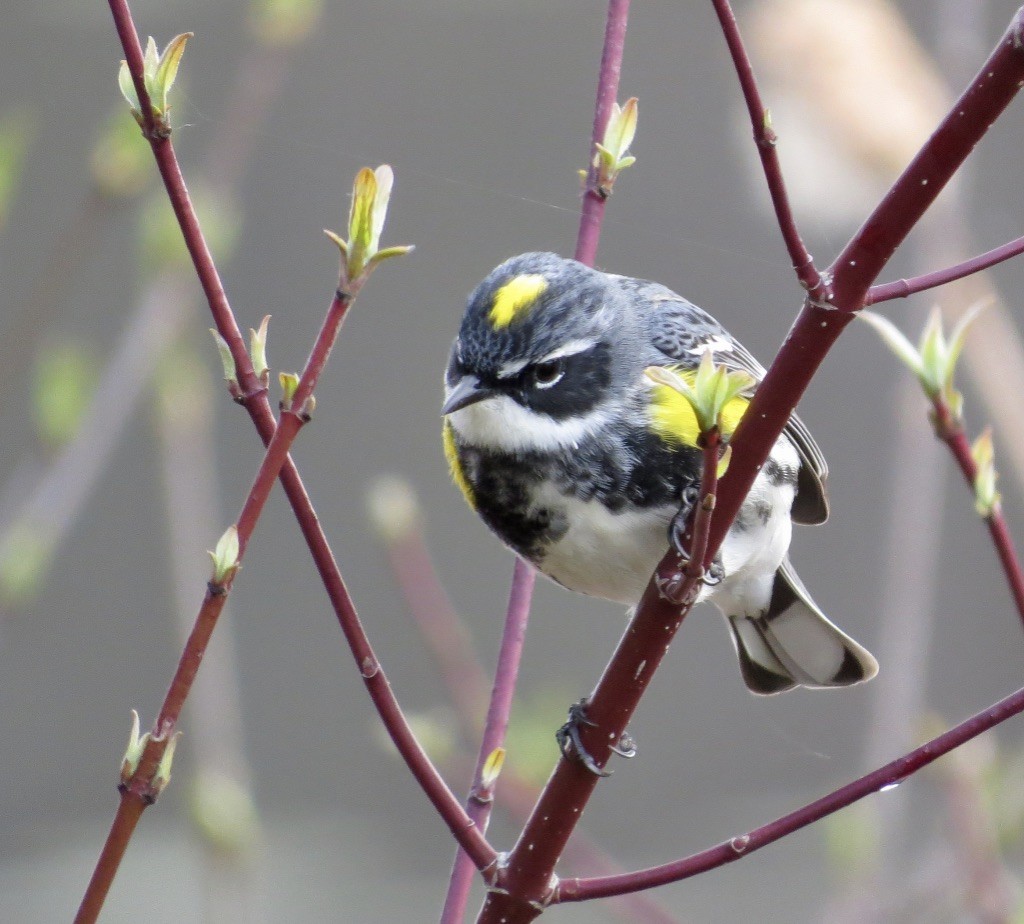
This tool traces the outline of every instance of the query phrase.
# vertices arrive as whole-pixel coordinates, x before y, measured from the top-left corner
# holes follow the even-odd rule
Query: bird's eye
[[[533,384],[539,388],[549,388],[556,384],[564,375],[564,368],[561,360],[551,360],[533,365],[530,369],[530,373]]]

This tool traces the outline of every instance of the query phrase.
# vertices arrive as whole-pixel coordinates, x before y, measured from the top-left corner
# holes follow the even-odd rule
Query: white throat
[[[448,419],[455,430],[468,444],[482,448],[499,449],[507,451],[546,451],[577,448],[584,439],[602,429],[612,417],[605,406],[599,406],[583,416],[557,420],[545,414],[537,413],[524,407],[506,395],[496,395],[449,414]]]

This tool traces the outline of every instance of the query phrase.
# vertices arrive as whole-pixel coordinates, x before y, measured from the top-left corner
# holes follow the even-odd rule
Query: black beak
[[[496,392],[492,387],[482,384],[475,375],[467,374],[462,377],[451,390],[442,408],[442,416],[446,416],[456,411],[493,396]]]

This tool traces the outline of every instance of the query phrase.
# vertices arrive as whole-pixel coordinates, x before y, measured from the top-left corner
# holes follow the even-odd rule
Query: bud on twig
[[[375,169],[365,168],[359,171],[354,182],[348,226],[349,237],[347,241],[335,233],[325,229],[325,233],[338,247],[342,255],[341,278],[343,284],[349,284],[368,275],[384,259],[408,253],[412,250],[412,246],[402,246],[379,249],[379,243],[386,217],[394,176],[389,165],[382,165]]]
[[[269,380],[269,369],[267,361],[266,349],[269,323],[271,317],[269,314],[264,317],[259,326],[258,330],[250,329],[250,355],[255,373],[265,387]]]
[[[237,527],[233,524],[222,535],[218,541],[214,551],[207,551],[213,562],[213,568],[211,583],[217,587],[222,587],[232,578],[239,568],[240,547]]]
[[[977,468],[974,484],[976,512],[984,519],[990,518],[998,509],[1001,497],[996,488],[998,474],[994,465],[994,448],[991,427],[985,429],[972,445],[971,454]]]
[[[717,429],[724,442],[733,433],[748,403],[744,396],[752,391],[756,381],[749,374],[714,364],[711,350],[706,350],[696,370],[680,370],[664,367],[648,367],[644,374],[657,388],[651,402],[655,428],[665,438],[697,447],[706,435]],[[727,451],[719,460],[718,475],[723,475],[731,454]]]
[[[233,394],[238,390],[239,386],[235,361],[228,344],[225,340],[215,328],[209,328],[210,332],[214,339],[222,362],[224,380],[228,383],[229,387]]]
[[[185,33],[177,36],[169,42],[162,53],[158,53],[155,39],[149,37],[144,54],[143,81],[150,103],[157,133],[165,137],[170,135],[168,94],[175,81],[186,43],[193,33]],[[145,119],[127,61],[122,60],[118,76],[118,81],[121,92],[131,109],[132,114],[141,127],[145,125]]]
[[[613,103],[602,141],[595,144],[596,150],[592,163],[596,170],[596,189],[603,198],[610,196],[617,178],[621,172],[635,163],[636,158],[628,153],[636,133],[638,116],[638,100],[633,96],[621,108],[617,103]],[[587,175],[585,171],[581,171],[581,175],[585,180]]]
[[[951,337],[947,340],[944,332],[940,310],[936,306],[930,314],[916,349],[891,321],[881,315],[868,311],[861,311],[858,316],[870,324],[893,352],[916,376],[929,399],[942,402],[948,409],[953,421],[960,421],[964,396],[953,387],[953,382],[956,366],[965,341],[967,329],[983,308],[985,303],[977,303],[966,311],[954,326]]]

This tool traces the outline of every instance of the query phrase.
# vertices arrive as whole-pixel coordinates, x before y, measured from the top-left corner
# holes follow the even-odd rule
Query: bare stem
[[[643,596],[635,614],[586,704],[587,723],[579,728],[581,743],[599,768],[603,768],[625,733],[626,726],[675,634],[696,599],[704,569],[685,567],[681,574],[678,553],[673,549],[665,555]],[[496,886],[489,894],[478,919],[481,924],[533,921],[558,895],[554,868],[600,778],[573,755],[562,756],[513,848],[498,873]],[[707,554],[706,541],[713,505],[705,500],[715,495],[719,457],[718,431],[711,431],[703,448],[702,480],[691,532],[694,538],[689,553],[690,562],[705,562]],[[669,600],[659,587],[670,583],[674,590]]]
[[[1024,79],[1024,11],[1018,11],[994,51],[930,138],[829,269],[833,292],[831,302],[822,306],[808,299],[756,393],[733,438],[733,458],[722,484],[710,542],[712,552],[717,551],[761,467],[815,373],[839,335],[863,304],[867,291],[894,252],[979,141],[1017,94]]]
[[[422,531],[417,525],[395,540],[387,543],[388,556],[393,574],[415,623],[436,661],[443,681],[466,735],[474,737],[478,734],[490,683],[468,629],[455,610],[434,568]]]
[[[721,487],[704,560],[710,560],[717,551],[766,458],[811,379],[836,339],[862,305],[868,289],[897,247],[1024,83],[1024,45],[1021,28],[1024,12],[1019,12],[976,78],[827,273],[834,285],[824,304],[810,297],[753,399],[733,439],[733,458]],[[503,891],[490,893],[479,920],[483,923],[532,921],[554,897],[553,867],[596,783],[596,777],[575,761],[561,760],[499,878]],[[587,716],[596,725],[583,727],[581,740],[601,767],[607,759],[607,745],[616,742],[683,616],[660,598],[652,580],[642,598],[636,614],[588,704]],[[659,646],[652,652],[643,642],[661,632]]]
[[[193,208],[170,139],[149,130],[148,139],[219,332],[231,347],[246,404],[268,449],[237,522],[242,553],[274,482],[280,474],[373,700],[399,750],[456,837],[481,868],[493,863],[495,854],[460,806],[413,736],[363,632],[315,514],[287,451],[305,420],[301,412],[320,375],[348,307],[364,280],[354,280],[344,292],[337,292],[297,387],[293,404],[297,411],[284,413],[279,427],[274,419],[263,387],[254,371]],[[192,683],[230,585],[230,578],[223,587],[211,588],[200,612],[162,707],[153,734],[127,789],[77,919],[82,922],[95,920],[137,820],[130,816],[139,810],[126,804],[152,802],[150,783]],[[108,0],[136,84],[140,83],[142,52],[126,0]],[[146,126],[153,124],[152,114],[144,87],[138,88]]]
[[[913,277],[901,279],[890,283],[872,286],[865,297],[864,304],[867,306],[898,298],[902,298],[955,281],[982,271],[1024,253],[1024,235],[1005,244],[950,267]]]
[[[1024,576],[1013,540],[999,503],[996,503],[990,514],[984,518],[998,556],[1020,620],[1024,625]],[[941,397],[933,400],[935,432],[948,447],[973,494],[978,469],[961,422],[953,417]]]
[[[486,832],[494,801],[494,782],[483,779],[485,765],[492,753],[504,743],[515,692],[522,652],[524,646],[535,573],[532,567],[517,557],[493,687],[466,811],[482,833]],[[475,870],[472,860],[460,847],[456,854],[440,924],[457,924],[463,919]]]
[[[592,136],[588,158],[592,158],[596,150],[595,146],[601,141],[618,94],[630,2],[626,0],[609,0],[603,49],[600,66]],[[584,192],[575,256],[578,261],[593,267],[596,260],[607,196],[607,192],[601,191],[596,166],[589,160]]]
[[[938,758],[1024,710],[1024,688],[1008,696],[911,752],[807,805],[764,825],[686,858],[667,864],[619,876],[602,877],[598,879],[567,879],[560,884],[558,899],[562,902],[581,901],[674,883],[740,859],[759,849],[867,796],[898,784]]]
[[[718,18],[740,83],[753,130],[753,135],[780,230],[794,270],[801,285],[813,301],[829,300],[831,294],[827,281],[819,272],[799,233],[789,200],[776,148],[778,138],[771,124],[770,113],[763,103],[750,60],[743,43],[734,13],[728,0],[711,0]]]

